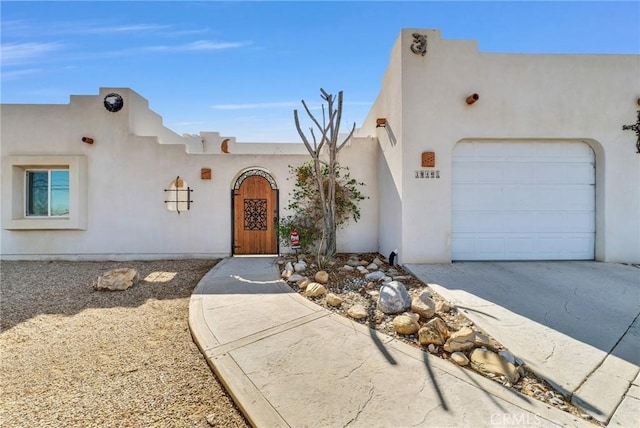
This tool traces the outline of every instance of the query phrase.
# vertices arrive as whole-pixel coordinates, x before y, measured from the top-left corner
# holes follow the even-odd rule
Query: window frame
[[[87,180],[87,160],[85,156],[74,155],[68,156],[26,156],[7,156],[2,159],[2,228],[9,230],[33,230],[68,229],[87,230],[87,207],[88,203]],[[27,175],[28,170],[69,170],[69,214],[64,216],[41,216],[27,215],[26,197]]]

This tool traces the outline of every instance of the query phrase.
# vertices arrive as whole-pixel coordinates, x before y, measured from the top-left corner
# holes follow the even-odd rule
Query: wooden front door
[[[233,253],[237,255],[266,254],[277,254],[277,217],[278,213],[277,198],[277,191],[266,178],[260,175],[241,176],[241,183],[233,190],[234,224],[234,232]]]

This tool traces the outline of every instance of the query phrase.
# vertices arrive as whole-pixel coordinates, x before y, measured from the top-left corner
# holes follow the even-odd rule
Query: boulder
[[[316,282],[323,284],[325,284],[327,283],[329,279],[329,275],[327,271],[321,270],[316,273],[314,278]]]
[[[118,291],[126,290],[136,284],[139,280],[139,275],[137,270],[128,268],[119,268],[107,272],[99,276],[94,286],[95,290]]]
[[[342,304],[344,300],[343,298],[333,293],[328,293],[326,296],[326,301],[329,306],[336,307]]]
[[[424,346],[432,344],[437,345],[443,345],[445,342],[448,334],[448,330],[446,324],[439,318],[434,318],[424,325],[418,332],[418,340],[420,344]]]
[[[415,318],[405,315],[398,315],[393,320],[393,326],[394,330],[400,334],[404,335],[408,335],[415,334],[420,328],[419,324]]]
[[[359,320],[367,317],[368,315],[367,309],[362,305],[360,304],[355,304],[347,310],[347,314],[351,317],[357,320]]]
[[[425,290],[418,296],[412,299],[411,306],[411,310],[426,319],[432,318],[435,314],[435,309],[436,305],[431,298],[429,292]]]
[[[502,356],[492,351],[486,349],[478,348],[472,351],[470,355],[470,364],[472,369],[484,374],[491,374],[489,373],[505,376],[510,383],[514,384],[518,381],[520,374],[516,366],[508,361]]]
[[[379,265],[378,265],[374,263],[370,263],[370,264],[366,266],[367,270],[374,271],[379,269]]]
[[[322,295],[326,293],[326,289],[323,285],[316,282],[312,282],[307,285],[305,290],[304,295],[308,297],[317,297]]]
[[[444,345],[444,350],[448,352],[452,352],[463,351],[471,349],[476,346],[475,342],[475,338],[476,332],[469,327],[464,327],[459,330],[451,335],[451,336]]]
[[[303,261],[299,261],[293,265],[294,271],[295,272],[303,272],[306,270],[307,266],[305,262]]]
[[[411,307],[411,298],[403,283],[396,281],[391,281],[391,282],[383,284],[380,289],[380,294],[377,301],[377,305],[380,310],[387,314],[395,314],[403,312],[407,310]]]
[[[377,257],[375,257],[372,262],[372,263],[378,265],[376,266],[381,266],[383,262]]]

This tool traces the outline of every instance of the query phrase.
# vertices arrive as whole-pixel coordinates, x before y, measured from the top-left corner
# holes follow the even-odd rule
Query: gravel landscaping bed
[[[205,427],[245,427],[249,425],[210,369],[192,339],[188,328],[188,306],[191,293],[201,277],[218,262],[209,260],[113,262],[0,261],[0,389],[2,393],[0,404],[0,425],[8,427]],[[137,269],[141,282],[126,291],[107,292],[94,290],[93,285],[99,274],[121,267]]]

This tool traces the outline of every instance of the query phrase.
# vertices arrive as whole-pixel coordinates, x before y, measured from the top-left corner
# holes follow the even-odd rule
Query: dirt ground
[[[0,266],[0,388],[0,426],[8,427],[249,427],[247,422],[210,369],[191,338],[188,325],[188,306],[191,293],[199,280],[218,261],[204,260],[181,260],[175,261],[123,262],[49,262],[1,261]],[[101,273],[120,267],[137,268],[141,282],[126,291],[115,292],[95,291],[92,284]]]

